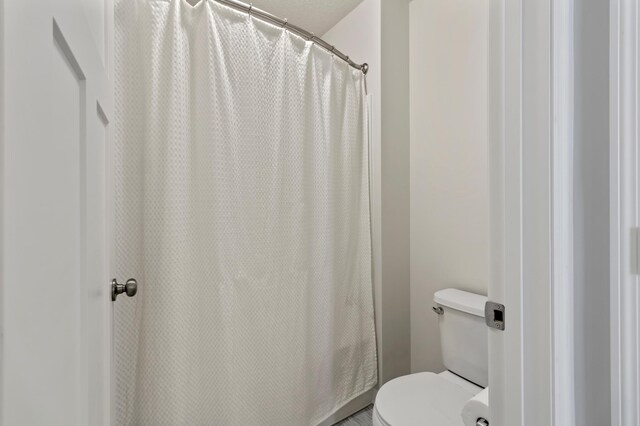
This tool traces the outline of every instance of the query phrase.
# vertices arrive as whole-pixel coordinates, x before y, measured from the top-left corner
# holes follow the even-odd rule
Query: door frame
[[[550,113],[551,141],[551,205],[551,256],[551,320],[549,326],[551,337],[551,418],[554,425],[576,425],[575,372],[575,365],[574,264],[574,83],[575,78],[574,67],[574,0],[556,0],[551,2],[551,31],[550,35],[551,63],[551,109]]]
[[[638,63],[640,56],[637,38],[640,34],[637,0],[610,0],[610,203],[610,301],[611,323],[610,327],[611,357],[611,425],[616,426],[636,425],[640,420],[638,404],[640,397],[640,361],[638,313],[638,289],[640,268],[639,261],[640,250],[638,236],[640,208],[639,162],[638,128],[639,124],[638,109],[639,70]]]
[[[5,179],[4,172],[5,168],[4,164],[5,138],[5,77],[4,73],[5,61],[5,35],[5,7],[4,0],[0,0],[0,384],[4,383],[4,284],[3,280],[4,274],[4,213],[5,209],[4,192]],[[3,386],[0,386],[0,425],[3,421],[4,415],[4,402],[5,398],[3,390]]]
[[[506,331],[489,330],[491,423],[498,426],[543,424],[569,426],[575,424],[573,353],[574,322],[572,309],[573,295],[573,0],[543,1],[515,0],[511,1],[491,0],[489,41],[489,119],[491,202],[491,277],[489,299],[506,305]]]

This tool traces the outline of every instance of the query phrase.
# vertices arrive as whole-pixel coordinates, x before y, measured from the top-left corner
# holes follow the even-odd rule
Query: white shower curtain
[[[129,425],[316,425],[350,400],[372,388],[377,378],[371,275],[367,126],[364,76],[319,47],[287,31],[210,0],[202,0],[193,7],[184,0],[120,0],[116,2],[115,229],[116,233],[115,276],[139,278],[140,288],[136,298],[119,297],[115,305],[116,424]]]

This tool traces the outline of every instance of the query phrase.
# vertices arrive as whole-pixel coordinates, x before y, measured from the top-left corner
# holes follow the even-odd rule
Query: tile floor
[[[371,405],[358,412],[339,423],[334,426],[372,426],[372,422],[373,406]]]

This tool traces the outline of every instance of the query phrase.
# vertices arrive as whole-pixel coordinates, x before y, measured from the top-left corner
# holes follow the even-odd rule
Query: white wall
[[[409,0],[364,0],[361,4],[324,35],[324,39],[358,62],[366,62],[370,65],[367,81],[372,107],[372,216],[374,260],[374,292],[379,363],[379,385],[395,377],[409,373],[410,369],[409,260],[409,75],[408,67],[409,55]]]
[[[487,135],[488,129],[488,40],[489,2],[474,0],[412,0],[410,6],[410,57],[411,159],[410,163],[411,231],[411,371],[442,371],[438,322],[431,309],[434,292],[440,289],[454,287],[486,295],[489,278],[489,183]]]
[[[576,425],[597,426],[610,424],[609,295],[609,0],[584,0],[575,2],[574,31],[575,60],[574,109],[574,135],[575,139],[574,164],[574,227],[575,329]]]

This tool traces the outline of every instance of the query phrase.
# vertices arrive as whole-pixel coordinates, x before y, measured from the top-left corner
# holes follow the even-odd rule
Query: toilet
[[[412,374],[394,379],[383,385],[377,394],[373,411],[373,426],[463,426],[461,412],[466,402],[488,385],[488,330],[484,320],[484,308],[487,297],[455,289],[445,289],[435,293],[433,310],[438,316],[442,354],[446,370],[440,373],[424,372]]]

